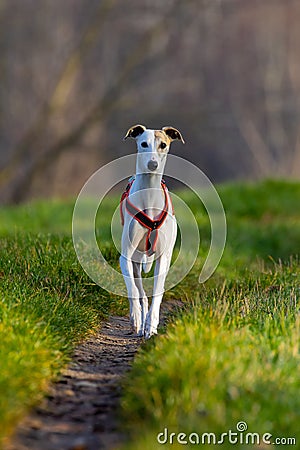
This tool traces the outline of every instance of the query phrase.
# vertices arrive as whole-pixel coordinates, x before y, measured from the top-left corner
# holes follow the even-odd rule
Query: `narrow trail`
[[[12,438],[4,445],[4,450],[112,450],[124,442],[126,438],[120,429],[118,417],[121,395],[121,382],[122,378],[130,368],[135,355],[143,340],[132,333],[128,317],[111,316],[101,327],[98,333],[92,336],[76,348],[71,362],[63,372],[58,382],[52,384],[47,396],[43,402],[30,413],[18,426]],[[169,314],[177,308],[181,308],[182,302],[173,300],[163,303],[161,310],[161,322],[165,322]]]
[[[111,449],[124,441],[124,435],[120,431],[116,412],[119,406],[121,391],[120,384],[121,378],[130,367],[135,354],[143,339],[132,334],[128,318],[113,316],[103,324],[98,334],[92,336],[82,344],[76,348],[72,361],[63,372],[59,381],[53,384],[47,397],[39,407],[35,408],[29,416],[24,419],[18,427],[12,441],[5,446],[5,450],[88,450]]]

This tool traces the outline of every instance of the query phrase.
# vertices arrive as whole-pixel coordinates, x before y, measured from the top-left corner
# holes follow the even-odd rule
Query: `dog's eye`
[[[165,149],[167,145],[165,145],[167,144],[163,142],[160,144],[160,148],[163,149]]]
[[[147,142],[142,142],[141,145],[143,148],[147,148],[148,146]]]

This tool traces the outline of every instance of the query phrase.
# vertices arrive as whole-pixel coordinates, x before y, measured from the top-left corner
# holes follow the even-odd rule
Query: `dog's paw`
[[[141,315],[141,311],[139,309],[135,309],[137,310],[131,312],[130,317],[130,323],[134,333],[138,335],[138,336],[142,336],[143,334],[142,319]]]
[[[152,311],[150,310],[147,315],[146,318],[144,331],[144,335],[145,339],[149,339],[152,336],[157,334],[157,330],[159,323],[159,315],[155,314],[155,311]]]
[[[151,323],[146,322],[144,333],[144,337],[145,339],[149,339],[153,336],[157,334],[157,327],[155,327],[151,326]]]

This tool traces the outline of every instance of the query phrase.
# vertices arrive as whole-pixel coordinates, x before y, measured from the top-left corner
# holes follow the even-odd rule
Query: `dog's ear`
[[[127,133],[126,134],[123,139],[124,140],[125,140],[129,137],[135,138],[143,133],[146,129],[146,127],[142,125],[138,124],[137,124],[128,129]]]
[[[185,142],[181,134],[176,128],[168,126],[169,127],[163,127],[162,129],[165,133],[171,140],[171,141],[175,140],[179,140],[184,144]]]

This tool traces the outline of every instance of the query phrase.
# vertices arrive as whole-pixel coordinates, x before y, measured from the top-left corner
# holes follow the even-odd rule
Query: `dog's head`
[[[182,135],[176,128],[170,127],[164,127],[160,130],[156,130],[146,129],[146,127],[138,124],[131,127],[127,132],[124,138],[125,141],[129,137],[134,138],[136,141],[139,158],[138,159],[138,164],[140,173],[163,173],[166,157],[170,147],[170,144],[175,140],[180,140],[183,144],[184,142]]]

